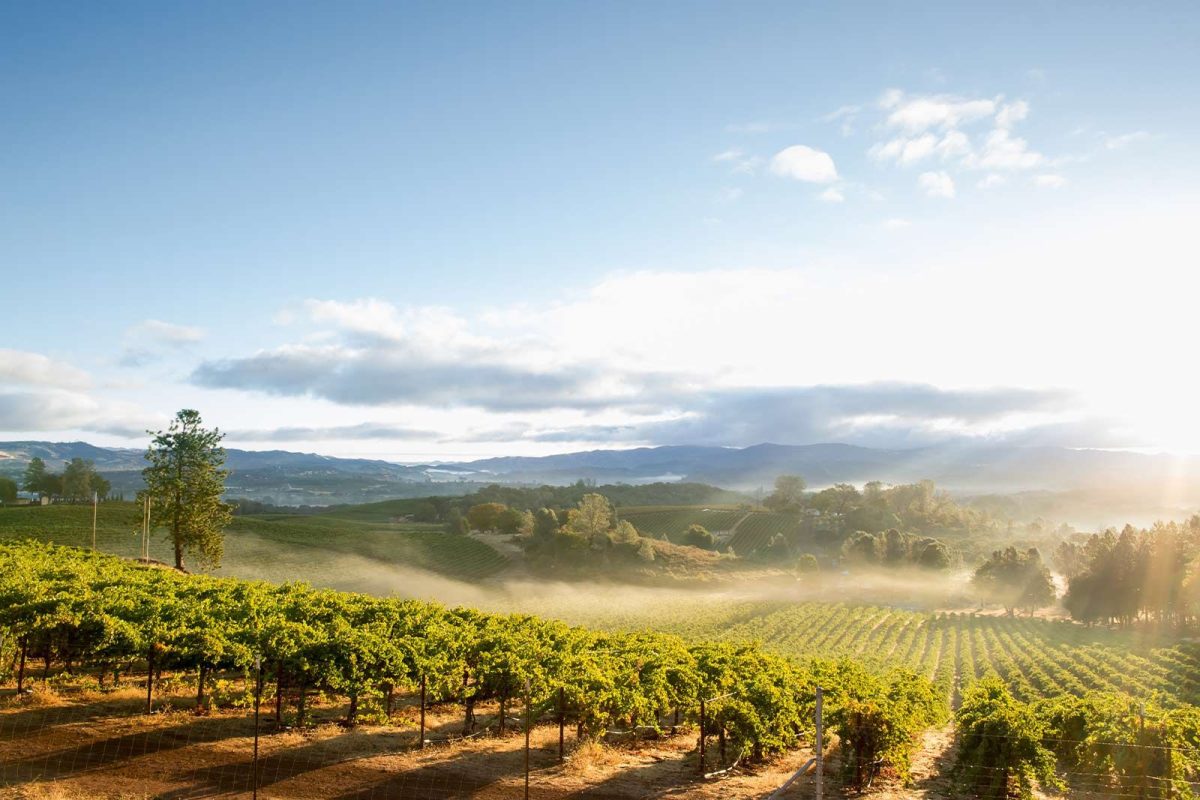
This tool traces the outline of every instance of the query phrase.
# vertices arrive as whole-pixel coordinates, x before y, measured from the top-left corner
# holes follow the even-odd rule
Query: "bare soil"
[[[79,798],[251,798],[254,779],[254,718],[247,710],[225,710],[197,716],[192,699],[166,698],[163,712],[141,714],[144,698],[135,687],[116,692],[63,699],[44,691],[18,700],[9,690],[0,697],[0,798],[71,800]],[[333,798],[337,800],[477,798],[481,800],[524,798],[524,736],[515,723],[503,737],[493,729],[472,738],[453,741],[461,732],[461,710],[451,706],[428,713],[430,744],[419,750],[415,707],[399,707],[389,724],[346,728],[331,721],[342,708],[315,708],[317,725],[304,731],[276,730],[264,705],[260,725],[258,780],[260,798]],[[529,757],[529,797],[534,799],[627,800],[655,797],[725,800],[768,797],[813,755],[801,749],[754,768],[738,767],[718,777],[701,778],[693,730],[636,743],[576,741],[570,725],[565,732],[566,760],[558,762],[558,726],[546,723],[533,729]],[[909,788],[881,783],[869,795],[887,800],[955,797],[940,775],[953,735],[946,729],[928,732]],[[786,791],[787,800],[814,797],[811,772]],[[836,755],[826,764],[826,797],[840,797]],[[708,770],[719,768],[715,746],[709,749]],[[497,709],[479,708],[481,723],[493,717]]]

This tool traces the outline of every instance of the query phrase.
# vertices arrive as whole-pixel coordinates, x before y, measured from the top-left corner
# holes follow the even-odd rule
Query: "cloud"
[[[151,418],[132,406],[95,399],[83,393],[56,389],[45,390],[11,391],[0,392],[0,431],[19,432],[78,430],[129,437],[142,436]]]
[[[242,441],[303,442],[342,440],[427,440],[437,438],[439,434],[431,430],[409,428],[382,423],[368,423],[354,425],[323,427],[283,427],[267,429],[241,429],[225,431],[229,439]]]
[[[1105,137],[1103,144],[1104,148],[1108,150],[1116,150],[1121,149],[1131,144],[1150,139],[1150,134],[1146,131],[1142,130],[1118,135]]]
[[[955,197],[955,183],[949,174],[943,171],[922,173],[918,178],[918,186],[927,196],[932,197],[951,199]]]
[[[87,372],[37,353],[0,349],[0,431],[23,432],[66,430],[80,430],[125,436],[142,435],[150,416],[135,406],[94,397],[90,392],[93,382]]]
[[[902,129],[912,135],[935,129],[955,128],[967,123],[992,116],[997,111],[997,101],[992,99],[967,99],[949,95],[927,95],[909,96],[896,88],[884,93],[879,105],[888,112],[885,123],[889,127]]]
[[[261,351],[250,356],[204,361],[191,373],[191,383],[207,388],[245,390],[286,397],[312,397],[352,406],[385,406],[472,407],[497,412],[562,408],[593,410],[616,407],[635,409],[660,400],[665,394],[682,389],[677,377],[646,371],[613,371],[601,362],[571,358],[550,348],[537,336],[497,339],[475,333],[464,319],[443,308],[400,308],[379,299],[365,299],[350,302],[309,300],[304,304],[310,323],[332,325],[321,343],[303,342]]]
[[[881,129],[894,131],[889,138],[874,143],[867,151],[869,157],[880,163],[910,166],[936,159],[943,165],[942,169],[927,171],[918,180],[918,186],[930,196],[952,197],[955,192],[955,175],[962,170],[985,170],[992,174],[977,183],[982,189],[999,185],[1001,173],[1034,169],[1051,163],[1047,157],[1032,148],[1025,139],[1014,134],[1014,128],[1030,115],[1030,105],[1024,98],[1005,102],[1002,95],[991,98],[972,98],[946,94],[910,95],[899,89],[891,89],[884,93],[877,104],[884,113]]]
[[[827,123],[840,122],[840,131],[842,136],[851,136],[854,132],[854,124],[858,115],[862,110],[861,105],[843,105],[834,111],[820,117],[820,121]]]
[[[830,203],[840,203],[844,202],[845,198],[843,191],[838,186],[831,186],[820,193],[819,197],[823,202]]]
[[[753,174],[763,164],[763,159],[758,156],[748,155],[738,148],[733,148],[714,155],[712,161],[730,165],[730,171],[735,174]]]
[[[1070,405],[1070,396],[1060,392],[1043,392],[1018,389],[948,390],[921,384],[878,383],[862,385],[740,390],[718,393],[703,398],[694,413],[676,420],[646,425],[643,431],[654,441],[669,443],[722,444],[741,446],[769,441],[789,443],[836,441],[883,446],[912,446],[968,436],[985,436],[1004,428],[1004,421],[1013,415],[1061,411]]]
[[[837,180],[838,176],[833,159],[828,153],[803,145],[793,145],[777,153],[771,160],[771,171],[775,174],[803,181],[821,183],[829,183]]]
[[[901,165],[910,165],[918,162],[930,156],[934,153],[938,143],[938,138],[932,134],[926,134],[912,139],[896,138],[884,143],[877,143],[868,150],[868,156],[877,161],[887,161],[892,160]]]
[[[130,337],[148,339],[163,344],[174,346],[181,346],[198,342],[205,338],[206,332],[201,328],[170,323],[154,319],[148,319],[126,332]]]
[[[1060,188],[1066,185],[1067,181],[1063,176],[1056,174],[1040,174],[1033,177],[1033,181],[1036,186],[1047,188]]]
[[[541,428],[525,424],[507,426],[470,435],[472,440],[585,443],[594,442],[714,445],[743,447],[764,442],[799,444],[835,441],[881,447],[911,447],[964,439],[996,439],[1019,435],[1021,428],[1010,426],[1011,418],[1055,414],[1071,406],[1073,398],[1065,392],[1004,388],[973,390],[948,390],[922,384],[873,383],[858,385],[825,385],[801,387],[757,387],[708,392],[694,397],[685,412],[672,419],[640,423]]]
[[[175,351],[184,349],[202,341],[206,336],[206,331],[202,328],[171,323],[155,319],[148,319],[126,330],[123,338],[125,343],[119,363],[123,366],[138,367],[152,363]]]
[[[997,127],[986,135],[981,152],[970,155],[963,160],[963,166],[972,169],[999,171],[1024,170],[1036,167],[1045,163],[1046,159],[1043,155],[1030,149],[1025,139],[1012,136],[1009,130]]]
[[[0,385],[13,386],[17,385],[51,387],[67,389],[85,389],[92,383],[87,373],[63,362],[55,361],[41,354],[0,348]]]
[[[451,362],[431,360],[408,347],[364,349],[294,345],[242,358],[203,362],[192,374],[192,382],[205,388],[253,390],[276,396],[316,397],[347,405],[371,406],[382,405],[472,406],[497,411],[574,407],[596,407],[616,402],[616,398],[596,399],[583,394],[589,376],[580,369],[536,371],[480,360]]]
[[[1027,102],[1023,100],[1017,100],[1015,102],[1003,105],[996,114],[995,121],[996,127],[1004,129],[1010,129],[1017,123],[1024,120],[1028,116],[1030,108]]]
[[[995,173],[990,173],[983,178],[977,183],[977,187],[981,189],[989,189],[1007,184],[1007,178],[1001,174]]]
[[[903,218],[890,218],[885,220],[882,224],[885,229],[895,231],[904,229],[909,227],[912,223],[908,220]]]

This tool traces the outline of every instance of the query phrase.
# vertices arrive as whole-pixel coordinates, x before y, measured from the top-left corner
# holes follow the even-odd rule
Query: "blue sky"
[[[1184,401],[1190,378],[1171,350],[1188,337],[1196,204],[1200,14],[1191,4],[897,4],[697,3],[613,4],[8,3],[1,5],[0,258],[10,296],[0,322],[0,435],[134,444],[181,406],[197,406],[237,444],[400,458],[450,457],[654,443],[839,440],[906,446],[953,438],[1199,450],[1200,434]]]

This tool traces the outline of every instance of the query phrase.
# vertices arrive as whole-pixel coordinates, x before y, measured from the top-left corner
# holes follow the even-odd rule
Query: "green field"
[[[689,640],[754,641],[777,653],[798,657],[849,658],[875,666],[905,665],[932,679],[951,699],[975,681],[994,674],[1003,680],[1020,700],[1109,690],[1172,705],[1200,702],[1200,644],[1180,643],[1080,625],[1064,620],[905,610],[890,607],[844,603],[743,600],[725,600],[679,594],[645,603],[642,607],[576,607],[558,615],[568,621],[613,630],[649,629],[678,634]]]
[[[395,591],[405,592],[405,576],[394,571],[415,569],[473,582],[496,574],[508,564],[507,558],[487,545],[470,538],[450,535],[437,525],[389,522],[397,510],[390,503],[379,503],[315,515],[265,515],[236,517],[226,532],[224,566],[214,574],[279,581],[300,580],[331,588],[388,592],[389,583],[396,582]],[[0,539],[27,538],[71,546],[90,547],[92,540],[92,510],[90,506],[0,507]],[[131,503],[109,502],[98,507],[96,542],[98,550],[128,557],[139,556],[141,509]],[[151,557],[171,563],[171,551],[160,530],[152,537]]]

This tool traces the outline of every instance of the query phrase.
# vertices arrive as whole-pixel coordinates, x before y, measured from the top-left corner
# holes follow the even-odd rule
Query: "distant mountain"
[[[460,463],[407,465],[378,460],[339,458],[306,453],[228,449],[229,495],[292,505],[362,502],[388,498],[467,493],[485,484],[566,484],[581,480],[609,483],[641,484],[659,481],[688,481],[741,490],[767,488],[779,474],[800,474],[815,488],[839,482],[862,483],[873,479],[895,484],[930,478],[946,489],[969,494],[1083,490],[1132,498],[1153,497],[1155,501],[1185,508],[1200,504],[1200,458],[1123,452],[1042,447],[952,445],[911,449],[878,449],[833,443],[805,445],[762,444],[744,448],[672,446],[578,452],[539,457],[500,457]],[[73,457],[92,459],[117,490],[130,495],[141,486],[142,450],[97,447],[86,443],[0,442],[0,474],[18,474],[33,456],[41,456],[54,470]]]
[[[461,483],[454,472],[430,467],[410,466],[379,460],[342,458],[286,451],[248,451],[231,448],[227,450],[226,466],[232,472],[227,484],[229,496],[256,499],[283,505],[322,505],[373,501],[387,498],[466,493],[478,488],[479,484]],[[130,496],[142,487],[141,470],[146,464],[141,449],[105,448],[82,442],[57,443],[24,441],[20,442],[0,442],[0,474],[18,475],[33,457],[41,457],[51,470],[60,470],[63,463],[77,457],[92,460],[102,474],[112,482],[114,493]]]
[[[1042,447],[954,445],[909,449],[876,449],[843,444],[783,445],[763,444],[745,448],[679,446],[580,452],[540,457],[507,457],[486,459],[453,466],[475,480],[560,483],[581,479],[608,481],[688,480],[742,490],[770,486],[776,476],[787,473],[803,475],[812,487],[841,482],[861,483],[872,479],[893,483],[931,479],[946,488],[966,492],[1010,492],[1030,490],[1065,490],[1139,486],[1160,491],[1172,485],[1200,496],[1200,458],[1125,452]]]

